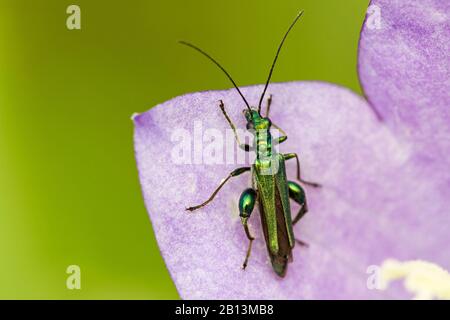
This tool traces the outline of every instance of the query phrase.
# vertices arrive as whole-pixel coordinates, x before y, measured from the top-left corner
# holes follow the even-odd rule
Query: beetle
[[[222,100],[219,101],[219,106],[226,120],[233,131],[238,146],[245,151],[256,151],[256,158],[252,166],[242,167],[235,169],[223,180],[206,201],[198,205],[186,208],[189,212],[202,208],[212,201],[222,187],[232,178],[247,172],[252,172],[252,187],[243,191],[239,200],[239,210],[242,225],[249,242],[243,266],[244,271],[248,263],[254,238],[248,228],[248,220],[252,213],[256,203],[258,203],[263,232],[272,267],[276,274],[281,277],[285,276],[288,263],[292,261],[292,251],[296,242],[302,245],[307,245],[294,237],[293,226],[308,212],[308,207],[305,192],[299,183],[287,179],[285,161],[296,158],[297,179],[300,183],[317,188],[320,184],[303,180],[301,176],[299,156],[295,153],[289,153],[285,154],[277,153],[273,146],[284,142],[287,138],[286,133],[270,120],[269,116],[272,99],[272,95],[268,96],[265,117],[261,113],[261,106],[273,72],[275,65],[284,42],[290,31],[302,15],[304,11],[300,11],[292,22],[279,45],[257,107],[252,109],[237,85],[228,72],[211,56],[193,44],[180,40],[181,44],[188,46],[204,55],[221,69],[232,83],[242,98],[246,106],[243,112],[247,123],[246,128],[252,132],[254,136],[252,145],[241,143],[235,126],[225,110],[225,106]],[[292,220],[289,198],[301,206],[295,217]],[[272,138],[271,127],[279,130],[281,134],[278,138]]]

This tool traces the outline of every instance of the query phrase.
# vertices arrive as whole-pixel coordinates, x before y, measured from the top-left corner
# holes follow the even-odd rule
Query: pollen
[[[446,300],[450,299],[450,276],[449,272],[436,264],[421,260],[414,260],[402,262],[388,258],[381,266],[381,270],[380,274],[381,278],[381,289],[386,289],[391,281],[403,279],[404,288],[414,295],[414,299],[421,300],[443,299]]]

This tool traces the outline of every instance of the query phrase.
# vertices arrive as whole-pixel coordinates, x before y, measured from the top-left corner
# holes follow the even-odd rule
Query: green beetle
[[[296,242],[303,245],[304,243],[294,238],[293,226],[301,219],[308,210],[307,202],[304,190],[299,184],[293,181],[288,181],[286,174],[285,161],[296,158],[297,167],[297,180],[313,187],[320,187],[319,184],[306,181],[301,178],[299,157],[296,153],[281,154],[276,152],[272,146],[286,141],[287,137],[286,133],[269,119],[270,107],[272,99],[271,94],[267,101],[267,107],[265,117],[261,113],[261,106],[268,86],[280,51],[287,36],[294,25],[302,15],[302,10],[296,17],[285,34],[279,46],[273,62],[257,108],[251,108],[244,96],[227,71],[213,58],[199,48],[187,42],[179,42],[198,51],[209,59],[221,69],[233,84],[247,106],[244,112],[247,123],[246,128],[254,134],[253,145],[242,144],[237,134],[235,126],[226,112],[223,101],[220,101],[219,106],[233,131],[237,142],[240,148],[246,151],[256,151],[256,158],[254,164],[250,167],[241,167],[234,170],[223,180],[209,198],[200,205],[189,207],[185,210],[193,211],[203,207],[213,200],[216,195],[226,182],[231,178],[251,171],[252,175],[253,186],[243,191],[239,200],[239,208],[241,220],[249,243],[243,266],[245,270],[249,259],[254,238],[251,234],[247,223],[257,201],[258,202],[263,232],[272,266],[277,275],[285,277],[288,262],[292,261],[292,251]],[[292,219],[289,198],[301,206],[294,219]],[[281,132],[281,136],[273,139],[270,129],[275,128]]]

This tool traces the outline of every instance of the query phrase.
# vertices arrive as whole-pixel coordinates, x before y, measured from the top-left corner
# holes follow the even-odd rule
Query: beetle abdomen
[[[265,219],[265,213],[264,208],[262,202],[259,202],[259,207],[263,231],[267,246],[269,256],[271,261],[272,267],[276,274],[281,277],[285,276],[287,270],[287,266],[288,262],[292,261],[292,247],[290,246],[288,234],[285,221],[283,208],[281,202],[280,196],[277,188],[275,188],[276,192],[275,193],[276,220],[277,226],[278,253],[274,253],[270,250],[268,233],[266,220]]]

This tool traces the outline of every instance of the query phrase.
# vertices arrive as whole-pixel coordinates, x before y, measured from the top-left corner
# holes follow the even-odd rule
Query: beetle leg
[[[279,137],[275,139],[274,138],[273,144],[275,145],[280,144],[286,141],[287,140],[287,136],[285,135]]]
[[[292,223],[294,225],[308,212],[308,208],[305,193],[301,186],[294,182],[288,180],[289,197],[294,201],[300,205],[302,206],[299,210],[299,211],[293,220]],[[301,240],[297,239],[295,239],[298,244],[305,247],[309,247],[309,245]]]
[[[292,221],[293,225],[294,225],[307,213],[308,209],[307,202],[304,190],[303,189],[300,185],[295,182],[291,181],[288,181],[288,183],[289,197],[295,202],[301,206],[297,214],[293,220]]]
[[[297,242],[300,246],[307,247],[305,248],[310,247],[308,246],[310,245],[305,242],[301,240],[297,239],[294,240],[296,240],[296,244]]]
[[[219,100],[219,106],[226,119],[234,133],[235,139],[239,147],[243,150],[249,152],[247,151],[252,151],[254,148],[248,144],[242,144],[236,131],[236,127],[235,126],[226,112],[224,104],[222,100]]]
[[[274,123],[273,123],[270,125],[274,128],[279,130],[281,134],[282,135],[272,141],[274,145],[280,144],[286,141],[288,137],[287,136],[286,132]]]
[[[270,113],[270,109],[272,100],[272,94],[270,94],[267,100],[266,116],[268,118]]]
[[[248,247],[245,259],[242,268],[245,270],[251,253],[252,245],[254,238],[251,234],[249,230],[247,221],[251,214],[254,208],[255,203],[257,198],[257,194],[255,190],[250,188],[244,191],[241,195],[239,201],[239,208],[241,220],[243,226],[247,237],[249,241]]]
[[[234,170],[224,179],[223,179],[219,185],[209,198],[203,203],[199,205],[186,208],[186,210],[191,211],[193,211],[205,206],[214,199],[214,198],[219,191],[228,180],[232,177],[234,177],[251,170],[251,167],[241,167]]]
[[[284,154],[284,156],[285,160],[289,160],[295,158],[296,158],[297,168],[297,180],[305,184],[316,188],[321,186],[320,184],[313,182],[306,181],[301,178],[300,163],[297,153],[287,153],[289,154]]]

